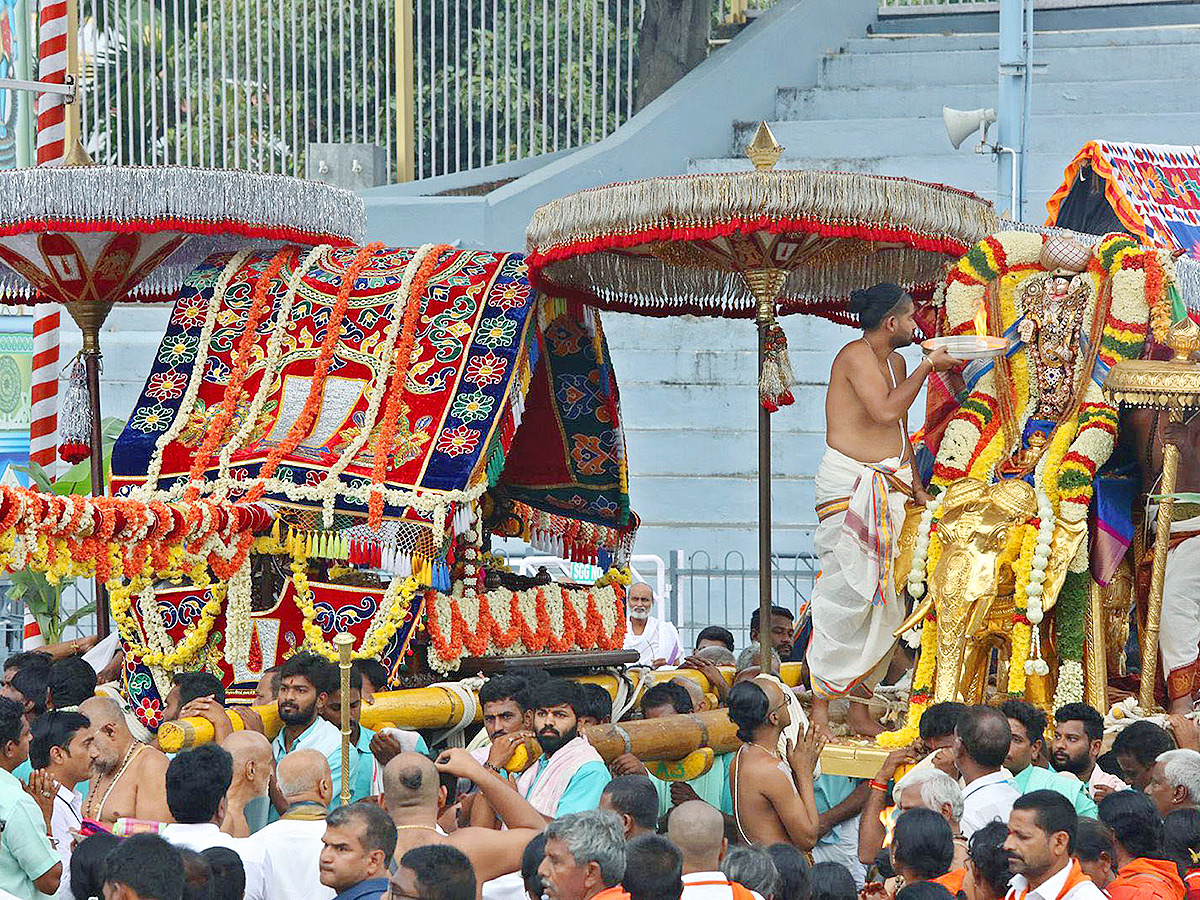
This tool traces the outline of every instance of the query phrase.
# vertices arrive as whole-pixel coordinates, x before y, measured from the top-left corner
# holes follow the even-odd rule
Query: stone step
[[[791,121],[769,123],[776,139],[784,148],[784,159],[802,156],[854,156],[877,150],[885,153],[891,148],[903,148],[904,155],[932,155],[946,153],[972,153],[967,143],[956,152],[950,144],[942,119],[938,117],[876,118]],[[1033,115],[1031,124],[1029,146],[1030,154],[1057,153],[1065,156],[1064,165],[1086,141],[1102,137],[1114,141],[1183,144],[1200,133],[1199,122],[1194,114],[1168,113],[1155,115],[1137,114],[1110,115],[1101,120],[1089,115]],[[741,156],[759,123],[739,122],[734,124],[733,155]]]
[[[641,475],[630,486],[631,505],[646,522],[660,525],[720,521],[728,525],[758,523],[757,476],[710,476],[700,479],[688,476],[661,476]],[[773,477],[772,482],[773,522],[810,525],[815,520],[813,483],[811,478],[791,477]]]
[[[635,481],[642,476],[677,475],[707,476],[752,474],[757,468],[757,431],[724,429],[702,430],[627,428],[625,432],[632,477]],[[772,416],[772,470],[782,476],[797,477],[814,475],[825,449],[823,416],[793,414],[790,409],[783,409]]]
[[[859,86],[802,90],[792,87],[780,87],[776,94],[775,119],[783,120],[890,118],[900,109],[914,116],[941,117],[943,105],[965,110],[997,105],[997,85],[993,83],[964,85],[956,89],[931,91],[927,87],[904,85]],[[1032,107],[1035,114],[1069,114],[1107,117],[1111,115],[1173,113],[1194,103],[1196,88],[1195,79],[1181,78],[1123,81],[1119,91],[1103,81],[1035,82]]]
[[[699,423],[719,423],[725,428],[750,430],[756,428],[758,403],[756,391],[748,386],[743,390],[728,390],[719,386],[697,385],[678,385],[671,390],[669,403],[655,392],[627,389],[622,391],[621,404],[625,421],[632,427],[637,427],[639,423],[653,423],[662,427],[695,427]],[[823,384],[815,385],[798,385],[792,389],[796,404],[788,409],[798,412],[810,410],[817,416],[823,408],[826,389]]]
[[[1037,31],[1035,22],[1034,47],[1050,49],[1136,45],[1167,46],[1200,42],[1200,24],[1158,26],[1145,28],[1104,28],[1058,31]],[[931,35],[882,34],[849,40],[842,49],[848,53],[948,51],[956,50],[998,50],[999,36],[993,32]]]
[[[818,85],[824,87],[840,87],[874,85],[898,85],[959,86],[969,84],[997,84],[997,52],[989,50],[907,51],[829,54],[818,62]],[[1093,74],[1115,87],[1121,81],[1142,79],[1155,71],[1151,66],[1161,62],[1176,72],[1200,72],[1200,47],[1200,43],[1171,46],[1167,52],[1155,45],[1081,47],[1035,50],[1034,64],[1046,64],[1046,68],[1036,70],[1035,77],[1039,83],[1076,81]]]
[[[688,347],[627,350],[612,354],[622,389],[650,384],[679,385],[707,384],[711,385],[748,386],[757,384],[757,349],[712,351]],[[822,373],[827,375],[840,344],[820,349],[804,349],[792,341],[790,319],[784,322],[789,341],[789,351],[793,369],[802,380],[809,381]],[[844,340],[854,339],[848,330],[844,332]]]

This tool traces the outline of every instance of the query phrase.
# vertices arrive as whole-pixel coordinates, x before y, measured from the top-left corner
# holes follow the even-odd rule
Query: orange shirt
[[[1184,900],[1185,888],[1174,863],[1163,860],[1139,858],[1118,869],[1117,878],[1106,888],[1111,900]]]
[[[957,895],[963,888],[966,872],[965,868],[961,869],[955,869],[940,877],[931,879],[932,882],[940,885],[946,888],[952,896]]]

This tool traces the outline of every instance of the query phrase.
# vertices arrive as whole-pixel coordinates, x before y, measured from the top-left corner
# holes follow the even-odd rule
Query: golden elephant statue
[[[954,482],[943,495],[937,533],[942,546],[940,559],[927,580],[926,593],[897,631],[897,635],[919,625],[931,609],[936,610],[938,639],[933,701],[961,700],[975,703],[983,701],[993,651],[999,650],[1000,662],[999,677],[1003,679],[1011,653],[1014,577],[1011,565],[1003,557],[1015,527],[1024,525],[1038,514],[1035,490],[1021,479],[1006,479],[990,484],[969,477]],[[1068,524],[1057,522],[1044,592],[1044,609],[1049,612],[1065,577],[1067,565],[1086,532],[1086,523]],[[911,510],[901,537],[901,555],[897,576],[906,582],[920,509]],[[1030,700],[1045,702],[1048,686],[1030,678]]]

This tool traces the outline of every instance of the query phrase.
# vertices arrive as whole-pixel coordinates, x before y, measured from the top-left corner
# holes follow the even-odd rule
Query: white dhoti
[[[1171,530],[1173,539],[1192,533],[1168,551],[1164,575],[1159,644],[1168,695],[1172,700],[1193,695],[1200,686],[1200,516],[1172,523]]]
[[[885,674],[896,640],[892,633],[904,620],[905,610],[895,591],[894,567],[911,474],[898,457],[867,465],[828,447],[815,476],[815,495],[819,524],[813,540],[821,568],[811,600],[812,634],[807,655],[814,691],[826,697],[844,695],[861,684],[871,687]]]

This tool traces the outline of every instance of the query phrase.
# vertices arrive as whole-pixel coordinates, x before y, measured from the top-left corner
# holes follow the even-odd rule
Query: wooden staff
[[[351,653],[355,638],[350,634],[343,632],[336,635],[333,642],[339,654],[340,684],[340,718],[342,749],[341,802],[344,807],[351,803],[351,771],[350,758],[351,738],[350,709],[351,671]]]

